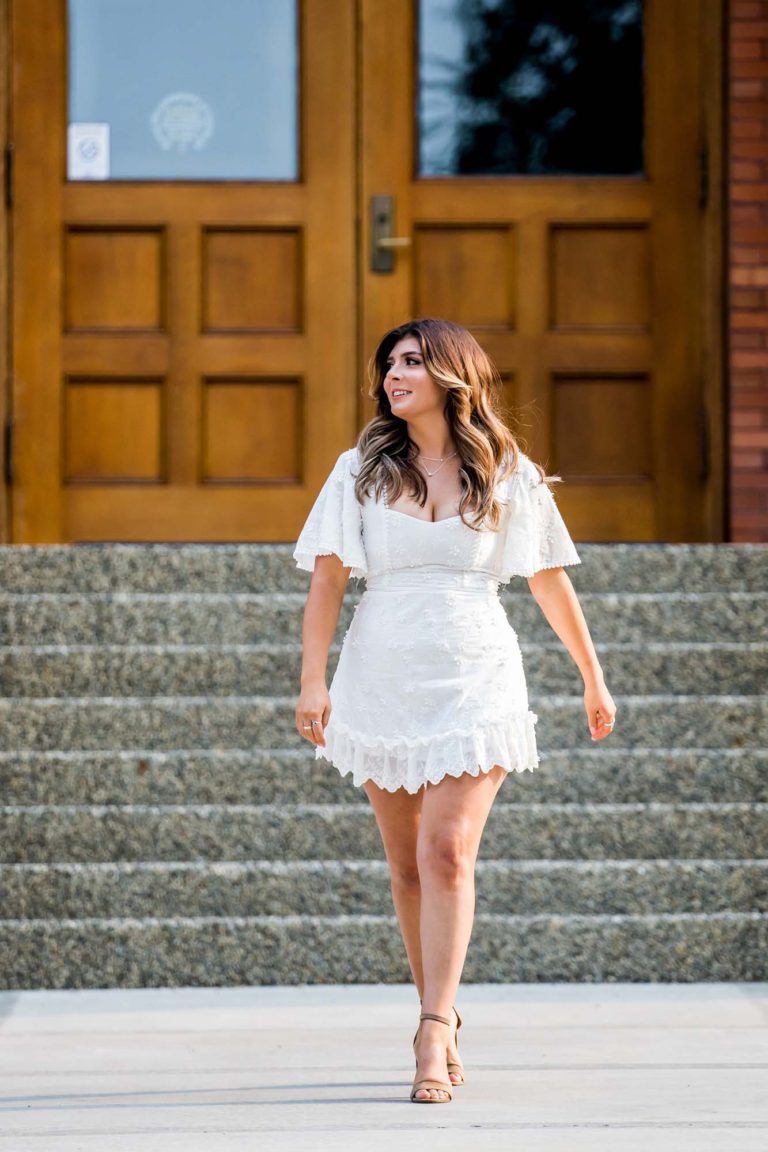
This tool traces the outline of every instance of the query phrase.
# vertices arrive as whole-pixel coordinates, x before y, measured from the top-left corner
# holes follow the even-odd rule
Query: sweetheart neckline
[[[389,512],[407,519],[432,526],[453,521],[462,519],[458,514],[453,516],[434,521],[414,516],[403,512],[385,505],[385,511]]]

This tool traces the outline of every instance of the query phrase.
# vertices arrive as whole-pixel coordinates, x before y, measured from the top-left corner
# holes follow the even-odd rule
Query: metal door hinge
[[[7,209],[13,208],[14,187],[14,150],[12,145],[6,145],[4,152],[4,193],[5,205]]]
[[[5,422],[3,441],[3,471],[5,484],[10,487],[13,483],[13,422],[9,420]]]

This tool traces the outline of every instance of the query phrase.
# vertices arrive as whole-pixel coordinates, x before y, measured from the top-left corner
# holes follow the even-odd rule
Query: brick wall
[[[729,101],[730,285],[729,320],[730,331],[730,540],[768,542],[768,0],[730,0],[730,97]]]

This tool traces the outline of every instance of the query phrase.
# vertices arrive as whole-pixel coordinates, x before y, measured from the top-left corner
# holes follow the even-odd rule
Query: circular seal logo
[[[153,134],[161,148],[166,151],[173,149],[179,152],[185,152],[189,149],[200,150],[206,146],[214,131],[214,116],[211,108],[202,98],[190,93],[178,92],[166,96],[157,106],[151,114],[150,121]]]
[[[94,136],[85,136],[78,141],[77,145],[77,149],[80,159],[87,163],[94,161],[101,152],[100,142]]]

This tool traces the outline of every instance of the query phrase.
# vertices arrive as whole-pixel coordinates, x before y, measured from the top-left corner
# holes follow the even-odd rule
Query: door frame
[[[9,456],[10,434],[12,427],[12,320],[10,309],[11,262],[9,193],[12,186],[12,173],[8,168],[12,162],[10,117],[11,65],[9,38],[9,0],[0,0],[0,431],[0,544],[11,543],[11,500],[12,496],[11,471],[12,461]]]
[[[705,202],[702,213],[702,265],[700,313],[701,337],[699,342],[700,370],[704,408],[702,416],[702,457],[709,471],[704,486],[704,516],[709,540],[715,544],[730,540],[730,509],[728,495],[730,486],[729,411],[730,382],[726,354],[729,294],[729,264],[727,119],[729,100],[727,0],[701,0],[702,7],[701,165]]]

